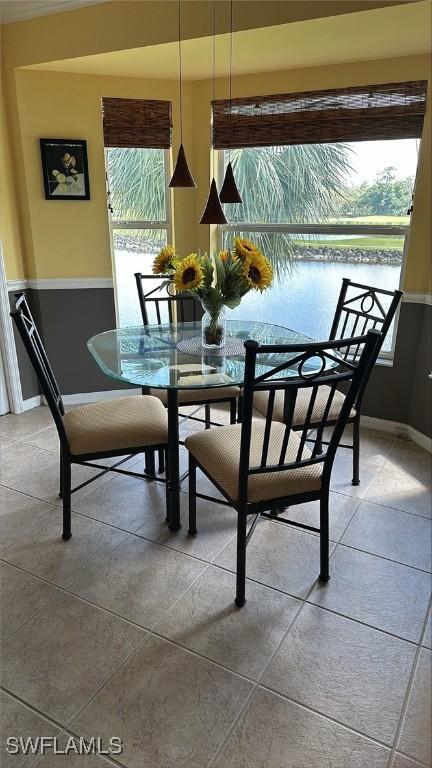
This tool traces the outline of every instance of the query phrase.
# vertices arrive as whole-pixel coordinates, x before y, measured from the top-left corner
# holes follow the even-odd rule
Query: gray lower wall
[[[72,394],[126,388],[131,386],[111,379],[100,370],[87,348],[86,343],[91,336],[116,327],[114,293],[112,288],[36,290],[31,289],[26,291],[30,307],[44,342],[47,353],[61,392],[65,395]],[[17,350],[24,400],[39,394],[39,388],[22,343],[18,338]],[[14,297],[12,293],[11,297],[13,306]]]
[[[15,325],[13,325],[14,334],[19,370],[23,400],[27,400],[40,394],[38,382],[35,374],[30,363],[29,359]],[[15,291],[9,291],[9,301],[12,310],[15,303]],[[29,293],[27,290],[26,292],[27,296]]]
[[[417,342],[417,352],[411,377],[411,395],[408,413],[407,423],[424,434],[432,437],[432,381],[429,377],[432,371],[432,306],[424,306],[423,318]]]
[[[390,420],[408,424],[428,436],[432,436],[431,407],[432,381],[427,377],[432,369],[431,336],[431,305],[403,302],[401,306],[393,366],[376,365],[370,379],[363,403],[363,415]]]
[[[109,378],[101,372],[86,347],[87,340],[95,334],[116,327],[113,288],[28,290],[27,295],[36,321],[41,331],[50,361],[63,395],[126,388],[122,383]],[[369,416],[408,424],[428,436],[432,436],[431,411],[432,382],[428,377],[432,369],[431,318],[432,309],[429,305],[404,302],[401,307],[393,367],[377,365],[372,373],[363,404],[363,414]],[[19,337],[17,338],[17,350],[24,400],[39,394],[38,385]]]

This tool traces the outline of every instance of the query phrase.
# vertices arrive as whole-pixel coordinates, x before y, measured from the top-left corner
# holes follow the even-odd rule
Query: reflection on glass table
[[[267,323],[238,320],[227,321],[227,346],[215,354],[201,348],[201,322],[192,322],[170,325],[124,328],[105,332],[90,339],[87,346],[103,371],[111,377],[138,386],[166,389],[186,389],[230,386],[244,383],[244,340],[253,339],[262,344],[298,344],[310,342],[310,338],[295,331]],[[262,372],[278,363],[278,356],[273,354],[267,360],[260,361]]]
[[[183,389],[218,388],[244,384],[245,355],[244,342],[250,339],[266,345],[308,344],[311,339],[295,331],[279,326],[256,321],[232,320],[227,322],[227,345],[215,354],[201,347],[201,322],[195,322],[116,329],[92,337],[88,342],[88,348],[101,369],[111,378],[145,388],[166,390],[168,414],[168,445],[167,522],[172,531],[180,530],[180,494],[178,402],[178,392]],[[269,353],[261,355],[255,371],[259,375],[290,359],[286,354]],[[303,371],[307,376],[322,370],[322,358],[309,358]],[[283,377],[290,376],[290,368],[284,368]],[[295,366],[292,375],[299,369]],[[330,367],[337,366],[336,360]],[[298,354],[292,353],[293,359]]]

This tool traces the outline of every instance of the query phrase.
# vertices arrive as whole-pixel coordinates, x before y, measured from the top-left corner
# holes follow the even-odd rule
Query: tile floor
[[[430,455],[415,445],[364,429],[362,439],[362,484],[355,489],[350,483],[350,453],[340,450],[335,463],[331,499],[332,578],[326,586],[318,585],[318,536],[265,520],[258,525],[248,550],[248,603],[240,612],[234,606],[235,515],[227,507],[202,501],[198,505],[199,536],[190,539],[185,528],[173,535],[164,524],[164,487],[108,474],[73,497],[73,538],[67,544],[60,539],[61,515],[58,495],[58,442],[48,409],[40,408],[18,416],[0,418],[1,479],[0,492],[1,665],[2,669],[0,765],[4,768],[68,768],[122,766],[133,768],[384,768],[420,768],[431,765],[430,726],[431,607],[431,542]],[[15,756],[6,753],[4,739],[8,736],[58,736],[62,746],[70,736],[122,738],[123,753],[114,757],[41,755]],[[317,503],[293,509],[293,518],[317,525]],[[77,469],[75,482],[87,479],[94,470]],[[187,512],[187,481],[181,501],[184,520]],[[198,428],[191,420],[182,426],[182,433]],[[200,477],[201,488],[208,493],[209,482]]]

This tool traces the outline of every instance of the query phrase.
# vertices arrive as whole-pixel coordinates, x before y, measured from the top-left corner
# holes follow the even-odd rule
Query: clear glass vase
[[[223,306],[219,311],[211,313],[205,311],[205,312],[202,318],[202,345],[204,348],[213,349],[223,348],[226,343],[226,324],[225,309]]]

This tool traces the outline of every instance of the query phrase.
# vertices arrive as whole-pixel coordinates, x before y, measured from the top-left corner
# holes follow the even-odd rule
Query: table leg
[[[168,403],[168,468],[168,490],[167,497],[168,505],[167,512],[168,526],[170,530],[177,531],[181,529],[180,516],[180,486],[179,463],[179,432],[178,409],[178,393],[176,389],[167,389]]]

